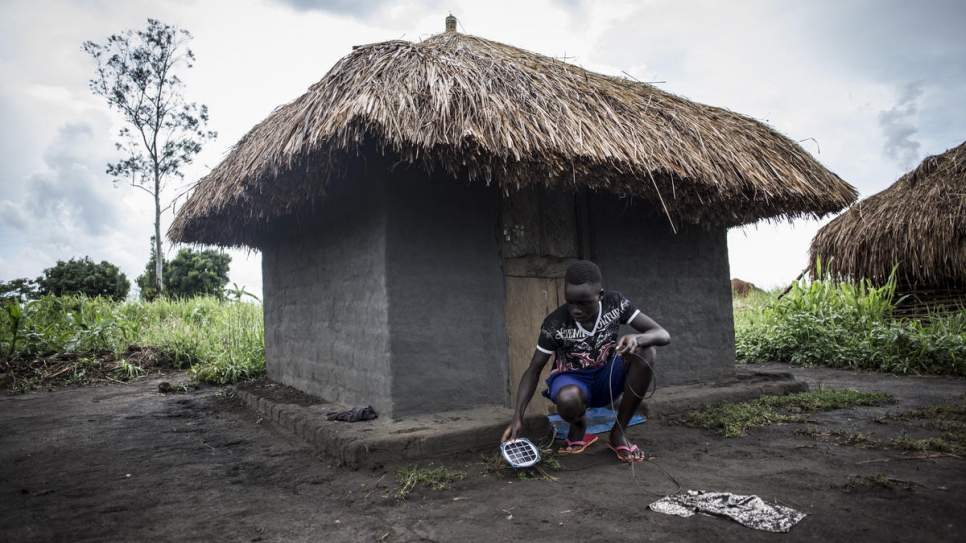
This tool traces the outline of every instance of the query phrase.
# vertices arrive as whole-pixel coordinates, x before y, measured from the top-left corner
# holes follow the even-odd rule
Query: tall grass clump
[[[160,354],[171,359],[176,368],[189,368],[192,375],[201,381],[217,384],[226,384],[263,375],[265,370],[264,331],[261,305],[245,302],[229,302],[212,297],[199,297],[181,300],[159,300],[143,305],[145,326],[141,336],[143,344],[157,348]]]
[[[807,366],[816,365],[899,373],[916,373],[966,375],[966,314],[933,315],[923,319],[893,318],[896,283],[894,274],[884,286],[876,287],[867,281],[856,283],[832,281],[827,275],[825,279],[811,281],[804,279],[795,282],[783,297],[774,296],[761,304],[735,310],[736,359],[740,363],[775,361]]]
[[[15,300],[0,300],[0,359],[8,369],[21,362],[74,355],[97,358],[109,353],[130,376],[139,372],[122,357],[133,349],[149,349],[176,369],[189,371],[196,380],[218,384],[225,384],[265,374],[265,359],[262,308],[260,304],[207,297],[147,302],[117,302],[101,298],[47,296],[22,303]]]

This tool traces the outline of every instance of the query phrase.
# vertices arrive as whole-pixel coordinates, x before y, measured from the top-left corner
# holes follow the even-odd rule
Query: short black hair
[[[567,284],[575,285],[588,284],[594,284],[598,285],[602,284],[602,276],[599,267],[594,263],[590,261],[578,261],[570,266],[567,270],[565,276],[565,280]]]

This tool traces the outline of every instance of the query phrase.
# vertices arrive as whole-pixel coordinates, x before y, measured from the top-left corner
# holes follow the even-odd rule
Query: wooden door
[[[505,304],[505,324],[508,340],[509,369],[508,373],[509,405],[515,407],[520,379],[530,362],[538,339],[540,326],[546,316],[564,302],[564,274],[568,266],[576,261],[579,253],[577,211],[573,194],[555,192],[539,187],[517,192],[505,198],[502,213],[502,238],[501,247],[504,265],[506,299]],[[554,406],[539,393],[546,388],[543,382],[549,374],[552,361],[544,370],[527,413],[553,414]]]

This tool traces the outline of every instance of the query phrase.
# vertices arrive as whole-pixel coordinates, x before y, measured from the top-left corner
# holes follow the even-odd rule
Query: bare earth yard
[[[905,433],[913,438],[938,434],[917,420],[899,421],[883,418],[887,413],[957,400],[966,392],[966,380],[952,378],[891,376],[822,369],[800,369],[768,364],[765,369],[791,371],[814,386],[892,392],[899,403],[820,413],[811,424],[789,424],[752,430],[747,437],[727,439],[710,430],[685,428],[654,421],[630,429],[629,434],[653,459],[632,468],[617,461],[602,439],[583,455],[563,458],[555,480],[520,480],[509,470],[486,474],[478,452],[419,467],[443,466],[467,475],[443,491],[417,487],[406,500],[397,500],[395,475],[404,464],[351,470],[318,456],[314,448],[256,416],[222,388],[205,388],[184,393],[158,393],[158,378],[122,384],[0,396],[0,542],[67,541],[385,541],[778,541],[962,541],[966,535],[966,459],[951,455],[907,453],[892,447],[848,444],[845,436],[871,436],[880,441]],[[750,529],[728,519],[699,515],[686,519],[652,512],[646,506],[679,486],[683,489],[753,494],[808,514],[784,536]]]

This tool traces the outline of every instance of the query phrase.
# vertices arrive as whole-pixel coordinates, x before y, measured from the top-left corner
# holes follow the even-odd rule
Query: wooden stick
[[[779,294],[777,298],[780,299],[786,294],[790,291],[794,284],[801,280],[804,276],[808,269],[807,267],[803,269],[799,276],[792,282]]]

